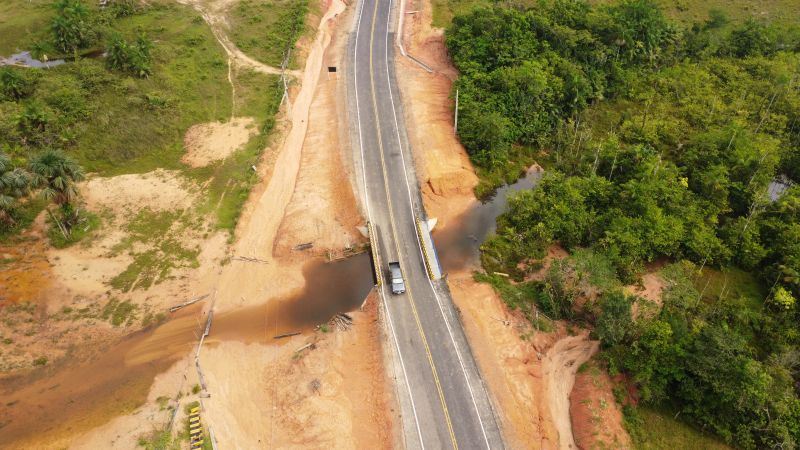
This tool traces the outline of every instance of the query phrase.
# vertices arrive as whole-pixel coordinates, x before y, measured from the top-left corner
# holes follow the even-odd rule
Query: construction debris
[[[267,264],[269,263],[269,261],[252,257],[240,256],[236,256],[231,259],[234,260],[247,262],[251,262]]]
[[[316,344],[313,342],[311,342],[297,349],[294,353],[296,354],[301,352],[304,350],[309,348],[313,350],[314,349],[316,348]]]
[[[189,426],[191,445],[191,449],[199,449],[203,448],[204,440],[203,429],[200,418],[200,412],[198,407],[194,407],[190,409],[189,420]]]
[[[332,326],[341,331],[346,331],[350,329],[353,323],[353,320],[351,316],[345,313],[339,313],[332,318],[329,322]]]
[[[293,250],[298,251],[309,249],[313,247],[313,243],[309,242],[307,243],[305,243],[297,245],[293,247]]]
[[[185,307],[202,300],[209,296],[211,294],[203,294],[205,295],[198,296],[190,299],[181,304],[174,306],[173,306],[169,308],[169,312],[174,312],[184,307]]]
[[[295,336],[300,334],[302,333],[298,331],[296,332],[287,333],[275,336],[274,335],[274,339],[278,339],[290,337]]]

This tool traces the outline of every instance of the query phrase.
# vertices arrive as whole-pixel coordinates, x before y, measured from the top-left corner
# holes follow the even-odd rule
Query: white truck
[[[401,268],[399,262],[389,262],[389,268],[392,293],[397,295],[401,294],[405,292],[405,285]]]

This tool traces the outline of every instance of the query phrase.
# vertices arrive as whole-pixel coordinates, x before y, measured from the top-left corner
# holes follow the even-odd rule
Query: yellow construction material
[[[434,275],[432,270],[426,243],[423,237],[422,231],[421,224],[419,217],[415,217],[416,227],[421,248],[422,248],[425,264],[426,270],[430,279],[432,280],[434,279]]]
[[[376,239],[372,223],[368,221],[367,225],[368,235],[370,245],[370,249],[372,253],[375,268],[375,272],[377,282],[377,286],[380,287],[382,282],[381,270],[380,261],[378,256]]]

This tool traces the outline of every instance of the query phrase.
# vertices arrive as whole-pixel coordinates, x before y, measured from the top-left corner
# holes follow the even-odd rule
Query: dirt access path
[[[598,343],[589,340],[586,332],[570,337],[563,324],[556,324],[556,331],[546,333],[532,329],[528,321],[508,309],[491,287],[474,281],[471,272],[479,267],[468,267],[448,274],[448,283],[493,401],[497,406],[505,439],[510,448],[564,449],[577,448],[573,435],[573,425],[570,415],[570,399],[578,368],[598,350]],[[403,37],[406,50],[432,68],[434,73],[426,72],[407,58],[397,55],[398,77],[403,95],[410,140],[414,150],[424,202],[429,215],[438,219],[437,228],[446,230],[459,227],[458,219],[477,203],[472,190],[479,183],[467,155],[453,131],[452,101],[449,97],[451,86],[458,74],[450,63],[445,49],[442,30],[431,28],[431,4],[429,0],[410,0],[406,5],[406,16]]]
[[[204,401],[206,416],[219,441],[234,448],[281,448],[302,446],[344,448],[385,448],[393,442],[387,382],[382,368],[375,311],[368,309],[348,334],[327,337],[298,362],[293,352],[305,344],[307,337],[293,338],[278,348],[257,343],[245,345],[234,342],[222,342],[203,351],[201,361],[208,379],[210,398]],[[218,283],[216,309],[218,314],[285,296],[302,288],[301,266],[305,258],[291,251],[291,246],[312,241],[315,249],[337,250],[362,240],[355,228],[359,218],[348,179],[339,159],[341,146],[334,106],[342,100],[343,88],[335,78],[323,78],[323,62],[341,58],[346,27],[341,22],[352,20],[352,13],[341,1],[333,0],[328,6],[315,39],[309,43],[308,55],[299,90],[295,93],[290,112],[290,128],[281,143],[267,185],[255,191],[243,214],[237,233],[240,238],[234,246],[234,254],[260,259],[263,264],[234,261],[223,269]],[[319,389],[309,387],[315,379],[322,385]],[[271,340],[266,329],[260,341]]]

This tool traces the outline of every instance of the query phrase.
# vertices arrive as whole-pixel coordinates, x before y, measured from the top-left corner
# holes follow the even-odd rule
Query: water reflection
[[[58,66],[65,63],[64,59],[59,59],[50,61],[46,60],[42,61],[35,59],[27,50],[19,53],[13,54],[9,58],[0,57],[0,66],[9,65],[13,65],[34,68],[48,68]]]
[[[489,235],[496,230],[496,218],[504,212],[510,195],[518,191],[533,188],[541,177],[542,173],[538,167],[529,169],[525,176],[513,184],[504,186],[498,189],[492,197],[482,202],[476,202],[472,207],[444,229],[435,231],[433,236],[440,261],[445,271],[454,271],[479,264],[479,247]]]

